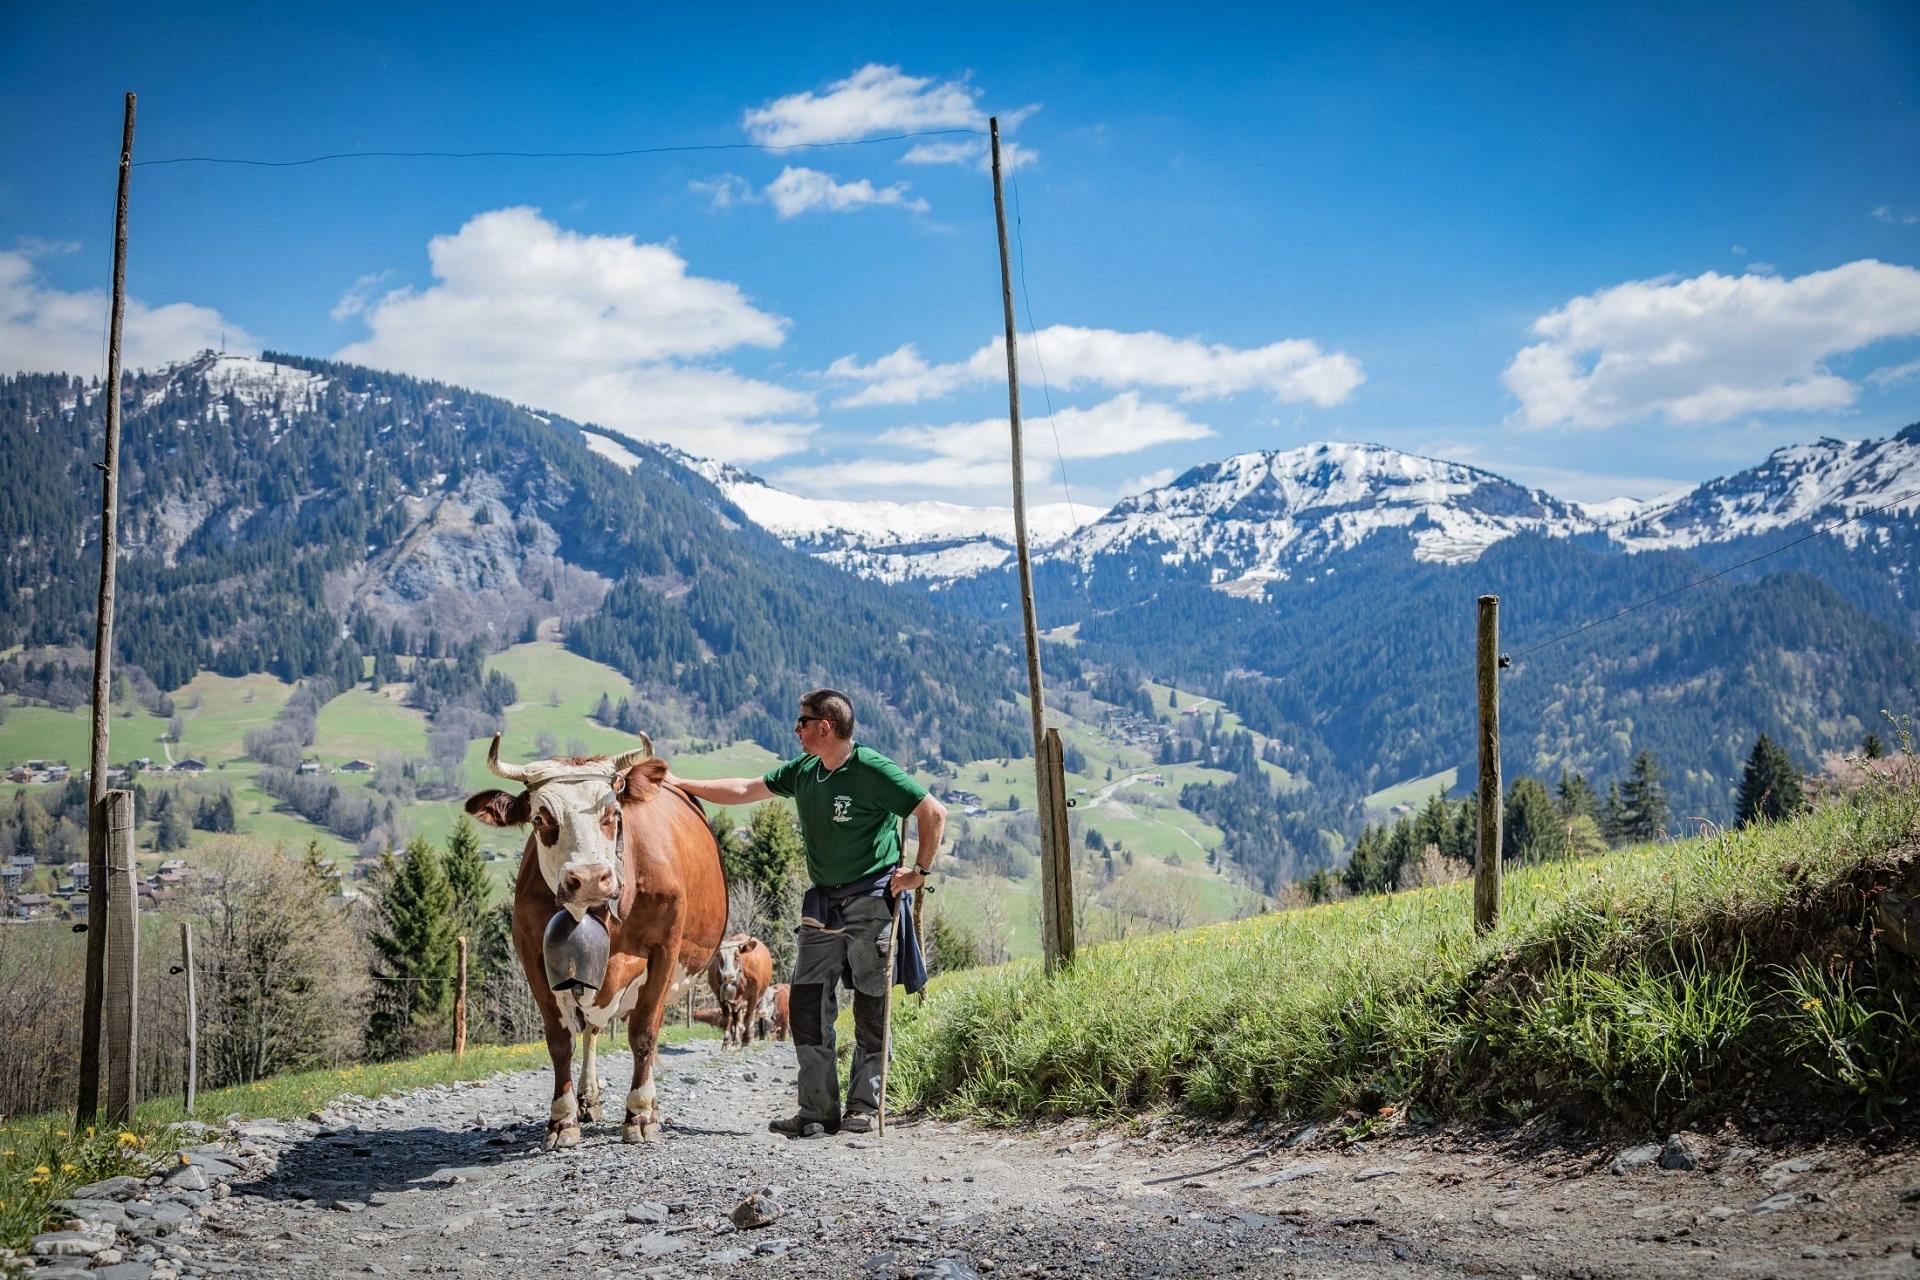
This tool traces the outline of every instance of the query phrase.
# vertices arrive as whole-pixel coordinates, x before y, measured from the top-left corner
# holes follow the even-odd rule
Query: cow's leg
[[[553,1067],[554,1091],[544,1150],[577,1146],[581,1139],[578,1112],[571,1073],[573,1034],[562,1022],[557,1009],[550,1009],[543,1005],[546,1041]]]
[[[583,1048],[579,1074],[578,1092],[581,1118],[586,1121],[598,1122],[602,1119],[601,1104],[601,1082],[598,1076],[596,1053],[598,1030],[589,1023],[583,1034]]]
[[[667,945],[649,951],[647,975],[629,1019],[629,1038],[633,1061],[632,1085],[626,1100],[622,1139],[626,1143],[659,1141],[664,1114],[655,1097],[654,1071],[659,1034],[667,1008],[666,993],[671,983],[674,959],[679,955],[681,940],[677,929]]]

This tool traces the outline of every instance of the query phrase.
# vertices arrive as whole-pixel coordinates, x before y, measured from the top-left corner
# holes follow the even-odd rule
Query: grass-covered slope
[[[1903,1085],[1920,1078],[1920,1002],[1910,935],[1884,931],[1885,910],[1920,894],[1920,790],[1880,786],[1792,821],[1510,872],[1499,928],[1480,938],[1471,929],[1471,884],[1363,899],[1087,949],[1067,975],[1049,982],[1032,962],[954,976],[922,1006],[897,1008],[895,1080],[905,1096],[938,1111],[1004,1118],[1067,1113],[1114,1114],[1171,1104],[1211,1113],[1316,1114],[1407,1105],[1430,1114],[1520,1114],[1555,1105],[1585,1116],[1663,1122],[1786,1089],[1882,1110],[1902,1104]]]

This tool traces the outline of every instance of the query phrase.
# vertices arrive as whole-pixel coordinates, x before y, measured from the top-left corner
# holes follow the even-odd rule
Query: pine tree
[[[339,891],[340,873],[335,869],[318,839],[310,839],[303,852],[302,864],[304,872],[322,884],[330,895]]]
[[[1649,749],[1642,748],[1633,759],[1627,779],[1619,789],[1623,810],[1622,834],[1625,841],[1644,842],[1658,839],[1670,816],[1664,786],[1664,778]]]
[[[411,1030],[443,1014],[450,1007],[456,966],[454,903],[442,858],[431,842],[415,837],[397,859],[391,855],[384,861],[379,886],[379,923],[372,939],[376,957],[375,976],[387,990],[380,991],[369,1037],[377,1050],[390,1053],[406,1048]]]
[[[784,969],[791,959],[794,932],[798,925],[799,898],[806,878],[804,845],[791,806],[784,802],[766,802],[753,809],[744,838],[734,839],[723,851],[724,865],[730,883],[743,880],[754,885],[765,915],[769,937],[765,938],[778,969]]]
[[[1626,814],[1619,784],[1617,780],[1609,782],[1607,795],[1602,807],[1599,820],[1603,838],[1611,845],[1620,843],[1625,840]]]
[[[1801,772],[1784,749],[1763,732],[1759,735],[1746,762],[1737,798],[1736,822],[1742,826],[1757,821],[1778,821],[1794,813],[1804,803]]]
[[[1562,817],[1570,820],[1583,815],[1597,819],[1599,812],[1599,800],[1587,779],[1580,773],[1563,767],[1555,794],[1557,805]]]
[[[1876,732],[1869,731],[1863,739],[1862,750],[1864,757],[1868,759],[1880,759],[1886,754],[1882,741]]]
[[[485,924],[492,887],[486,869],[477,828],[467,815],[463,814],[457,820],[447,843],[446,872],[452,897],[455,933],[469,936],[470,986],[478,987],[485,976],[471,972],[479,936]]]
[[[1508,792],[1503,815],[1503,861],[1511,863],[1537,862],[1560,856],[1564,849],[1564,822],[1543,784],[1532,777],[1521,777]]]

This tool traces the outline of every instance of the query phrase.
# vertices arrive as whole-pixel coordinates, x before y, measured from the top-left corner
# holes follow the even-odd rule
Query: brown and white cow
[[[756,1031],[764,1037],[784,1041],[787,1037],[790,1026],[790,983],[779,983],[769,988],[762,998],[756,1017]]]
[[[772,969],[770,952],[759,939],[738,933],[726,939],[710,959],[707,972],[709,984],[724,1014],[724,1045],[744,1047],[753,1041],[756,1017],[762,997],[771,984]]]
[[[579,1119],[600,1120],[600,1084],[595,1063],[595,1038],[618,1017],[626,1016],[634,1064],[621,1135],[626,1142],[657,1140],[663,1113],[656,1099],[653,1075],[659,1033],[676,970],[696,975],[720,946],[727,915],[727,896],[718,848],[699,806],[683,793],[661,786],[667,764],[652,756],[651,743],[642,733],[642,748],[616,756],[544,760],[518,766],[500,762],[498,734],[490,746],[487,765],[495,775],[524,785],[518,794],[493,789],[468,798],[465,810],[490,826],[517,827],[532,824],[514,891],[513,938],[541,1014],[555,1077],[546,1147],[572,1147],[580,1141]],[[557,911],[564,909],[577,920],[603,907],[610,955],[601,987],[553,991],[543,961],[543,933]],[[584,1039],[577,1095],[570,1075],[575,1035]]]

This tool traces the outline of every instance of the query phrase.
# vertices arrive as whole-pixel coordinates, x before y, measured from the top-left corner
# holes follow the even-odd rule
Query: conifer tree
[[[1626,809],[1618,780],[1609,781],[1606,798],[1602,806],[1599,820],[1603,838],[1611,845],[1619,844],[1626,839]]]
[[[1622,835],[1625,840],[1636,842],[1651,841],[1658,838],[1669,818],[1669,809],[1664,786],[1664,777],[1650,750],[1642,747],[1631,763],[1628,777],[1620,789],[1622,808]]]
[[[1583,815],[1597,819],[1599,814],[1599,800],[1587,779],[1581,773],[1563,767],[1556,790],[1555,798],[1562,818],[1571,819]]]
[[[1862,747],[1863,755],[1868,759],[1878,759],[1883,757],[1885,753],[1884,745],[1876,732],[1869,731],[1864,737]]]
[[[390,854],[383,864],[379,887],[379,925],[372,939],[376,957],[375,977],[382,980],[369,1037],[379,1051],[392,1052],[407,1047],[409,1032],[423,1022],[441,1016],[450,1007],[456,966],[454,899],[439,850],[423,838],[414,838],[397,859]]]
[[[798,918],[799,895],[805,874],[804,847],[791,806],[784,802],[766,802],[752,810],[744,838],[735,838],[722,851],[729,882],[744,881],[753,884],[762,904],[770,937],[764,938],[779,970],[790,960]]]
[[[1804,800],[1801,772],[1784,749],[1763,732],[1758,737],[1745,765],[1737,799],[1736,820],[1740,826],[1757,821],[1779,821],[1799,809]]]
[[[1503,860],[1512,863],[1537,862],[1560,856],[1564,847],[1564,821],[1542,783],[1532,777],[1521,777],[1508,792],[1503,815]]]

